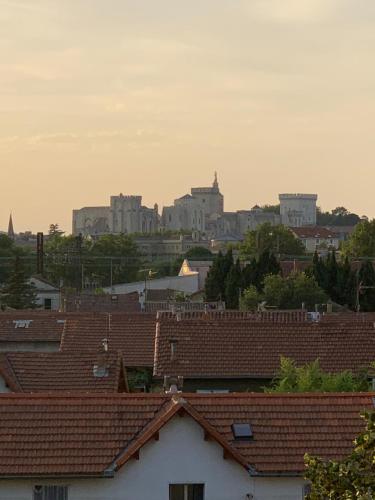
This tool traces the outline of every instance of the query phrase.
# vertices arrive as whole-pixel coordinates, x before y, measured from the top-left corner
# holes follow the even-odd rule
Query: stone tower
[[[8,227],[8,231],[7,233],[9,238],[13,240],[15,239],[14,227],[13,226],[12,214],[10,214]]]

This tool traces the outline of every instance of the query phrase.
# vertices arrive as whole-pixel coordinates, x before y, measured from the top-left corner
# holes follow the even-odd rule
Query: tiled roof
[[[189,310],[179,312],[167,311],[158,311],[157,318],[161,320],[166,319],[173,319],[177,321],[182,320],[235,320],[245,320],[255,322],[288,323],[291,322],[304,322],[308,321],[307,311],[299,309],[300,310],[272,310],[256,312],[248,311],[212,309],[203,310],[205,309]]]
[[[66,317],[66,314],[28,311],[15,311],[0,313],[0,341],[13,342],[33,341],[56,342],[60,341]]]
[[[5,380],[12,391],[17,392],[73,391],[118,392],[120,380],[124,380],[125,376],[121,355],[116,353],[103,354],[95,353],[63,353],[59,352],[45,353],[28,352],[22,353],[0,353],[0,374]],[[95,376],[94,366],[105,367],[106,371],[105,376]]]
[[[327,239],[336,238],[339,236],[330,230],[324,227],[318,226],[307,226],[305,227],[295,227],[291,228],[292,232],[297,235],[298,238],[312,238]]]
[[[287,261],[280,261],[281,272],[283,277],[286,277],[295,272],[303,272],[307,270],[308,268],[312,266],[312,261],[310,260],[291,260]]]
[[[153,366],[154,345],[156,326],[156,318],[155,314],[142,313],[116,313],[108,314],[102,313],[83,317],[79,316],[75,317],[71,317],[67,320],[61,343],[61,351],[66,352],[83,352],[86,350],[97,351],[102,346],[102,342],[105,337],[108,341],[108,345],[109,351],[121,351],[126,366]]]
[[[281,355],[294,359],[299,365],[319,359],[322,369],[332,372],[348,369],[355,370],[368,365],[375,360],[375,328],[373,324],[357,324],[315,323],[292,322],[283,324],[271,323],[256,323],[244,320],[188,320],[164,319],[159,321],[156,334],[154,372],[156,376],[179,375],[189,378],[202,378],[206,377],[221,378],[229,377],[238,378],[272,378],[279,368]],[[174,341],[174,356],[171,360],[171,341]]]
[[[205,395],[185,394],[181,397],[155,394],[131,395],[0,395],[0,476],[103,475],[105,471],[118,469],[139,452],[142,461],[142,448],[176,413],[185,412],[197,421],[208,435],[223,447],[226,455],[259,474],[280,473],[297,474],[303,472],[303,454],[308,452],[323,458],[339,459],[351,452],[353,439],[365,427],[359,416],[360,410],[373,407],[373,393],[346,394],[270,395],[249,393],[226,395]],[[251,441],[235,441],[231,428],[232,423],[250,423],[254,437]],[[183,449],[184,443],[176,443],[176,453]]]
[[[65,311],[70,312],[76,312],[76,311],[89,313],[100,312],[115,312],[132,313],[141,311],[138,291],[125,294],[114,294],[109,293],[101,295],[87,294],[68,294],[63,297],[63,306]]]
[[[153,301],[157,302],[173,300],[175,296],[181,292],[175,291],[177,290],[167,289],[147,289],[146,297],[147,301]]]

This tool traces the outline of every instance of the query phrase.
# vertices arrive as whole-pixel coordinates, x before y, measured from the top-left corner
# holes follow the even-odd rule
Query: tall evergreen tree
[[[20,257],[16,256],[14,263],[14,267],[9,279],[1,290],[0,299],[1,305],[15,309],[23,309],[36,308],[36,290],[34,286],[29,283],[27,275],[21,261]]]
[[[250,287],[251,286],[255,286],[257,282],[257,262],[254,256],[249,263],[245,266],[242,272],[243,278],[243,286],[245,289]]]
[[[375,273],[373,265],[371,261],[366,260],[362,265],[359,271],[358,276],[358,288],[359,307],[361,311],[375,311],[375,278]],[[367,287],[374,287],[374,288],[365,288]]]
[[[326,265],[322,258],[319,255],[317,251],[315,251],[313,258],[312,270],[312,274],[319,286],[325,290],[326,290],[328,285],[327,280],[327,270]]]
[[[282,271],[279,263],[274,254],[268,251],[264,251],[260,256],[257,264],[256,285],[259,291],[263,290],[263,286],[264,278],[268,275],[274,274],[278,274]]]
[[[339,302],[340,295],[340,291],[338,289],[338,273],[339,275],[338,265],[336,260],[336,256],[335,251],[328,254],[326,262],[326,285],[325,290],[334,302]]]
[[[339,266],[338,270],[337,283],[337,289],[338,295],[337,299],[339,304],[348,306],[351,308],[355,308],[355,295],[356,281],[355,274],[352,270],[348,257],[346,257],[343,263]]]
[[[215,301],[220,299],[224,300],[222,277],[223,279],[223,274],[222,270],[224,257],[220,250],[216,257],[207,275],[205,283],[205,294],[206,300],[211,301]]]
[[[232,266],[226,278],[226,286],[225,290],[226,306],[229,309],[239,309],[239,303],[240,293],[243,286],[242,272],[240,262],[237,258],[236,263]]]

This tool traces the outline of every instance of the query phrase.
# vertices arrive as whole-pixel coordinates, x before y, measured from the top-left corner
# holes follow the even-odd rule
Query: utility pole
[[[37,274],[41,276],[43,275],[44,269],[44,236],[42,232],[38,232],[37,235]]]
[[[375,286],[368,286],[362,285],[362,282],[358,283],[356,294],[356,311],[357,313],[360,312],[360,294],[362,290],[373,289],[375,289]]]

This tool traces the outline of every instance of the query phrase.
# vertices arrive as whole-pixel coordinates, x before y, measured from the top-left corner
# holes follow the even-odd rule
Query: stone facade
[[[280,214],[265,211],[257,205],[249,210],[241,210],[233,212],[224,212],[224,197],[220,191],[216,173],[212,186],[191,188],[191,193],[175,199],[173,205],[164,207],[160,219],[157,204],[152,209],[142,206],[142,196],[126,196],[122,194],[110,197],[110,206],[102,207],[86,207],[73,211],[73,235],[96,236],[107,233],[116,234],[150,234],[160,231],[186,231],[198,233],[199,239],[210,240],[230,236],[237,240],[242,238],[249,231],[254,230],[260,225],[266,223],[273,225],[283,224],[290,227],[316,226],[316,210],[317,194],[280,194]]]
[[[162,215],[162,228],[169,230],[178,230],[199,231],[203,233],[209,233],[213,230],[215,232],[216,222],[223,213],[224,207],[224,197],[220,192],[216,172],[214,181],[211,187],[199,187],[191,189],[191,193],[175,200],[173,206],[164,207]]]
[[[317,194],[279,194],[281,223],[289,227],[316,226],[317,198]]]
[[[158,207],[148,208],[142,205],[142,196],[125,196],[121,194],[118,196],[111,196],[110,201],[110,206],[106,207],[87,207],[77,210],[73,210],[73,235],[81,234],[84,236],[98,236],[102,234],[118,234],[122,233],[126,234],[139,233],[147,234],[157,232],[159,225]]]
[[[73,235],[77,235],[81,234],[84,236],[93,236],[107,233],[110,231],[109,226],[110,207],[84,207],[84,208],[73,210],[73,229],[72,231]]]
[[[189,194],[184,196],[175,200],[173,206],[163,208],[162,219],[162,227],[167,230],[178,231],[182,230],[205,232],[205,215],[203,207],[199,201]]]

